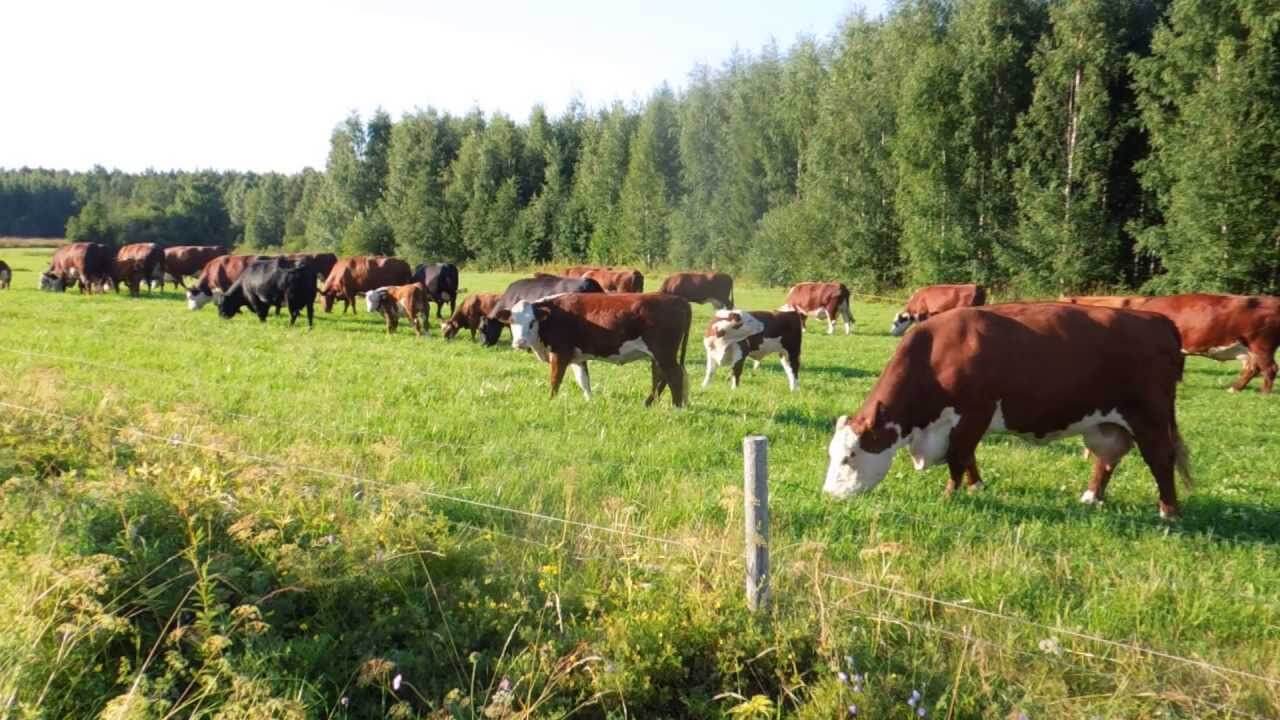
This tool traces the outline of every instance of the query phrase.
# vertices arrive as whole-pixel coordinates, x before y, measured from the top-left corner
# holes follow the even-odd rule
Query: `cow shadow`
[[[841,378],[848,379],[854,379],[874,377],[879,373],[855,367],[831,365],[821,365],[803,364],[801,367],[801,373],[813,373],[831,375]]]

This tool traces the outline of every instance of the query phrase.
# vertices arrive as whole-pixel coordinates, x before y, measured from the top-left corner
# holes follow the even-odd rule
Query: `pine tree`
[[[664,87],[648,103],[631,141],[628,168],[620,198],[621,229],[617,259],[631,262],[640,261],[648,268],[667,259],[668,249],[670,208],[678,189],[678,134],[674,111],[674,98],[669,89]]]

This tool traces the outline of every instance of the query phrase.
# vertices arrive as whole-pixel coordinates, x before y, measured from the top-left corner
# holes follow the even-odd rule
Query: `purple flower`
[[[506,692],[511,689],[511,683],[508,677],[503,677],[498,686],[499,691]]]
[[[907,704],[914,708],[917,704],[919,699],[913,696],[907,699]]]
[[[925,718],[927,714],[925,707],[918,708],[916,713],[919,718]]]
[[[848,713],[850,717],[856,717],[858,713],[858,707],[854,704],[850,704],[848,707]]]
[[[402,675],[398,673],[392,680],[392,687],[393,691],[397,691],[400,689],[402,682]]]

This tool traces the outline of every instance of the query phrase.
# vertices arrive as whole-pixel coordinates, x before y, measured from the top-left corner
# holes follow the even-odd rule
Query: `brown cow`
[[[217,257],[227,254],[227,250],[219,246],[172,246],[164,249],[164,261],[161,273],[157,276],[152,274],[152,287],[163,290],[165,277],[171,278],[174,284],[185,289],[184,277],[197,277],[209,261]]]
[[[758,361],[771,354],[779,353],[791,392],[797,388],[803,327],[803,316],[795,312],[783,312],[719,310],[707,326],[703,342],[706,353],[706,374],[701,387],[708,386],[717,367],[728,364],[732,366],[731,386],[736,389],[739,385],[743,368],[748,357]]]
[[[155,243],[132,243],[119,248],[115,256],[112,268],[112,286],[118,293],[119,283],[124,282],[128,288],[130,296],[137,297],[140,293],[141,284],[146,281],[150,292],[152,279],[158,270],[163,276],[165,256],[163,248]]]
[[[582,277],[588,272],[600,270],[606,270],[610,268],[599,266],[585,265],[569,266],[558,274],[562,277]]]
[[[636,270],[627,268],[609,268],[605,269],[590,269],[579,276],[595,280],[606,292],[617,293],[617,292],[638,293],[643,292],[644,280],[642,273]]]
[[[255,261],[270,259],[270,256],[247,255],[221,255],[209,260],[202,270],[195,286],[187,290],[188,307],[192,310],[198,310],[212,300],[215,292],[225,292],[236,282],[244,271]]]
[[[556,396],[567,367],[573,367],[575,379],[589,400],[591,395],[587,361],[594,358],[621,365],[645,357],[650,358],[652,367],[652,390],[644,404],[649,407],[669,384],[674,405],[679,407],[685,404],[687,382],[683,366],[692,316],[689,303],[682,298],[661,294],[569,293],[534,302],[521,300],[511,309],[509,319],[515,349],[531,349],[537,357],[550,365],[551,398]]]
[[[41,275],[39,287],[44,290],[64,291],[69,284],[78,283],[82,294],[86,292],[104,292],[111,286],[113,265],[115,253],[111,247],[102,243],[78,242],[59,247],[52,257],[50,267]]]
[[[412,270],[406,261],[399,258],[379,256],[354,256],[341,259],[332,268],[320,291],[324,298],[324,310],[331,313],[335,299],[342,298],[344,302],[343,314],[349,307],[354,315],[356,311],[355,296],[385,286],[409,284],[412,280]]]
[[[426,289],[420,284],[415,282],[406,285],[381,287],[370,291],[365,296],[368,313],[381,312],[385,318],[388,335],[397,331],[399,317],[407,317],[412,324],[417,335],[422,336],[429,331],[429,320]]]
[[[908,301],[905,310],[896,316],[890,330],[893,336],[902,336],[912,324],[922,322],[931,316],[957,308],[983,306],[986,302],[986,291],[983,286],[975,284],[929,285],[914,292]]]
[[[493,312],[501,296],[495,293],[473,293],[465,298],[458,309],[454,313],[442,326],[442,334],[446,340],[452,339],[462,328],[470,329],[472,341],[476,340],[476,334],[487,316]]]
[[[290,253],[283,256],[297,263],[303,264],[315,270],[318,279],[322,281],[326,279],[338,261],[337,255],[331,253]]]
[[[705,273],[693,273],[683,272],[673,274],[666,278],[660,287],[660,292],[681,296],[690,302],[709,303],[716,309],[726,308],[733,309],[733,279],[727,274],[715,272]]]
[[[855,417],[841,416],[829,446],[830,462],[823,490],[837,498],[870,490],[885,477],[897,449],[906,445],[918,470],[945,460],[949,469],[948,494],[966,477],[971,490],[982,486],[974,454],[980,439],[990,431],[1012,432],[1040,441],[1081,434],[1094,459],[1093,477],[1081,502],[1101,502],[1115,466],[1135,443],[1156,479],[1161,516],[1172,517],[1179,513],[1174,480],[1175,468],[1190,485],[1186,451],[1178,431],[1175,413],[1176,387],[1185,366],[1176,326],[1161,314],[1053,303],[1033,303],[957,309],[931,319],[904,338]]]
[[[10,288],[12,276],[12,271],[8,264],[1,260],[0,261],[0,289],[5,289]]]
[[[1269,296],[1250,296],[1193,293],[1180,295],[1153,297],[1133,296],[1098,296],[1064,297],[1062,301],[1076,304],[1135,309],[1159,313],[1172,320],[1180,332],[1183,352],[1207,357],[1220,361],[1239,359],[1242,364],[1241,374],[1228,391],[1235,392],[1243,390],[1259,373],[1263,374],[1262,393],[1272,392],[1277,370],[1275,352],[1280,343],[1280,298]]]
[[[836,315],[843,318],[846,335],[851,334],[851,329],[854,322],[850,308],[850,291],[843,283],[825,282],[804,282],[792,286],[788,292],[785,304],[778,309],[782,311],[789,311],[801,313],[803,322],[810,316],[826,319],[828,326],[828,334],[834,334]]]

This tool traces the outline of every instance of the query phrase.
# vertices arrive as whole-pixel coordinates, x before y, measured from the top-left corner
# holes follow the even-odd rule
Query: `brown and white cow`
[[[789,291],[785,303],[779,310],[801,313],[803,321],[812,316],[827,320],[829,334],[834,334],[836,315],[843,318],[846,335],[851,334],[851,329],[854,322],[850,308],[850,291],[843,283],[825,282],[804,282],[792,286]]]
[[[341,259],[333,266],[320,292],[324,297],[324,310],[331,313],[335,299],[340,298],[344,301],[343,314],[350,308],[354,315],[356,311],[355,296],[385,286],[409,284],[412,280],[412,270],[406,261],[399,258],[379,256],[354,256]]]
[[[101,243],[79,242],[61,246],[54,252],[50,266],[40,277],[39,286],[42,290],[63,291],[71,284],[78,283],[82,294],[86,292],[104,292],[110,288],[115,251],[109,246]]]
[[[915,291],[908,301],[905,309],[896,316],[891,328],[891,335],[902,336],[913,323],[922,322],[931,316],[957,308],[983,306],[986,302],[986,291],[983,286],[975,284],[951,284],[926,286]]]
[[[627,268],[607,268],[605,269],[591,269],[584,272],[579,276],[595,280],[606,292],[615,293],[621,292],[630,293],[643,293],[644,281],[643,274],[636,270]]]
[[[120,247],[116,253],[112,268],[112,284],[117,293],[119,283],[124,282],[128,288],[130,296],[137,297],[140,293],[141,283],[147,282],[149,292],[152,287],[151,282],[157,271],[163,276],[164,270],[165,254],[163,248],[155,243],[132,243]]]
[[[416,282],[405,285],[381,287],[368,292],[365,297],[368,312],[373,313],[379,312],[385,317],[388,335],[397,331],[399,317],[406,317],[412,324],[417,335],[422,336],[429,331],[428,324],[429,320],[426,289],[420,284]]]
[[[486,319],[495,309],[501,296],[496,293],[473,293],[465,298],[453,315],[442,325],[442,334],[446,340],[451,340],[463,328],[470,330],[472,340],[476,340],[476,334]]]
[[[165,278],[170,278],[174,284],[185,289],[184,277],[198,277],[205,265],[214,258],[228,254],[222,246],[173,246],[164,248],[164,261],[162,271],[158,274],[152,274],[151,283],[153,288],[163,290]]]
[[[652,389],[644,404],[649,407],[669,385],[675,407],[682,407],[688,398],[684,361],[692,315],[689,303],[682,298],[666,294],[641,294],[571,293],[533,302],[521,300],[509,312],[514,348],[531,350],[539,359],[550,364],[551,397],[555,398],[567,368],[572,367],[576,381],[589,400],[591,392],[587,361],[595,359],[621,364],[648,357],[652,366]]]
[[[221,255],[213,258],[206,263],[199,276],[195,285],[186,292],[189,310],[199,310],[212,300],[215,292],[226,292],[240,277],[247,268],[256,261],[270,259],[271,256],[247,255]]]
[[[1134,309],[1160,313],[1173,321],[1181,333],[1182,348],[1185,353],[1204,356],[1220,361],[1241,360],[1241,373],[1228,391],[1241,392],[1259,373],[1263,375],[1262,393],[1272,392],[1277,372],[1275,354],[1280,342],[1280,298],[1269,296],[1250,296],[1192,293],[1179,295],[1154,297],[1132,296],[1098,296],[1064,297],[1062,301],[1077,304]]]
[[[839,418],[829,449],[829,465],[823,490],[840,498],[872,489],[885,477],[897,449],[906,446],[918,470],[943,461],[949,468],[948,494],[956,489],[964,476],[972,490],[982,486],[974,454],[980,439],[988,432],[1005,431],[1042,441],[1080,434],[1094,458],[1093,477],[1081,502],[1101,502],[1115,466],[1135,443],[1156,479],[1161,516],[1177,515],[1175,468],[1190,485],[1186,451],[1178,430],[1175,413],[1176,392],[1184,367],[1177,328],[1166,317],[1152,313],[1054,303],[1028,303],[952,310],[918,327],[903,340],[855,416]]]
[[[660,292],[680,296],[691,302],[709,303],[716,309],[726,308],[733,309],[733,278],[726,274],[716,272],[704,273],[683,272],[672,274],[665,279],[660,288]]]
[[[706,329],[703,342],[706,353],[706,373],[701,387],[709,386],[716,368],[727,364],[732,367],[731,385],[735,389],[739,386],[742,370],[748,357],[758,361],[774,353],[779,353],[791,392],[797,389],[803,327],[803,315],[788,311],[776,312],[758,311],[718,310]]]
[[[6,289],[10,287],[12,278],[12,271],[9,265],[2,260],[0,260],[0,289]]]

